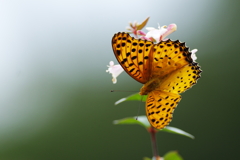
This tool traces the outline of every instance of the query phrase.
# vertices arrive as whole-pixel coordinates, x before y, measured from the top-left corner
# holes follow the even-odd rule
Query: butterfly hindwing
[[[148,95],[146,102],[146,114],[150,123],[153,127],[157,129],[161,129],[168,125],[171,121],[172,119],[172,115],[174,110],[181,99],[181,96],[177,94],[170,93],[158,90],[151,91]]]
[[[151,67],[152,53],[152,49],[154,45],[153,43],[149,41],[145,41],[140,39],[136,39],[132,37],[127,33],[122,33],[118,32],[120,33],[115,34],[112,39],[112,47],[115,55],[118,61],[124,69],[130,76],[136,80],[141,83],[146,83],[149,79],[149,78],[151,71]]]
[[[148,97],[146,103],[146,114],[148,118],[148,119],[152,126],[158,129],[162,129],[163,128],[171,122],[173,112],[181,98],[179,94],[185,91],[193,86],[197,81],[200,77],[201,70],[197,63],[193,62],[183,66],[183,67],[172,72],[162,79],[159,86],[154,90],[148,94]]]
[[[200,77],[200,73],[202,72],[200,69],[200,68],[197,63],[193,62],[173,72],[168,75],[162,80],[161,85],[157,89],[168,92],[179,94],[185,91],[190,88],[195,84]]]

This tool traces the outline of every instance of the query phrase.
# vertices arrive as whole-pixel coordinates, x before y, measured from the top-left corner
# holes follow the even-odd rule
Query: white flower
[[[197,57],[195,53],[199,50],[195,49],[194,49],[190,52],[192,53],[191,56],[192,60],[195,62],[196,59],[197,61]]]
[[[176,31],[177,27],[176,24],[171,24],[168,26],[165,25],[161,27],[160,26],[159,24],[158,29],[152,28],[154,27],[147,27],[145,28],[149,31],[148,32],[145,37],[147,38],[145,39],[149,39],[153,38],[157,43],[161,41],[167,36],[173,32]]]
[[[117,64],[119,65],[114,65],[114,62],[112,61],[110,61],[109,66],[107,64],[107,67],[110,67],[105,71],[108,72],[111,74],[112,74],[113,79],[112,80],[112,81],[114,84],[118,81],[117,80],[116,78],[125,70],[120,66],[122,65]]]
[[[145,37],[148,38],[153,38],[157,43],[161,41],[161,38],[160,37],[167,31],[166,27],[167,29],[167,26],[161,26],[163,27],[158,26],[158,29],[156,29],[152,27],[147,27],[145,28],[149,31],[148,32]]]
[[[171,24],[167,27],[167,31],[162,35],[162,40],[166,37],[172,33],[177,30],[177,25],[175,24]]]

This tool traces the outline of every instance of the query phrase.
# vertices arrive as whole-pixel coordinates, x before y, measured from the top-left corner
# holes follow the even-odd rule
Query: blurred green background
[[[240,1],[210,0],[193,1],[187,0],[173,0],[169,1],[157,0],[140,1],[136,0],[126,1],[128,0],[117,1],[103,0],[99,1],[49,0],[34,1],[28,0],[16,0],[8,1],[0,0],[0,82],[1,86],[0,95],[0,160],[6,160],[87,159],[114,159],[118,160],[127,159],[141,159],[145,156],[152,157],[150,138],[149,134],[140,126],[113,125],[111,121],[131,116],[136,116],[139,102],[126,102],[114,107],[114,102],[129,95],[128,91],[111,93],[111,89],[118,89],[139,91],[141,85],[134,80],[125,73],[119,77],[117,84],[112,84],[110,75],[105,71],[110,60],[117,62],[111,49],[111,39],[114,33],[124,31],[129,21],[136,21],[141,22],[150,15],[148,26],[157,28],[157,23],[164,26],[175,22],[178,26],[178,30],[168,37],[174,40],[179,39],[186,42],[191,49],[197,48],[198,61],[203,69],[202,77],[192,89],[182,94],[183,98],[174,113],[174,117],[170,125],[184,130],[194,135],[197,139],[193,140],[179,135],[164,133],[157,134],[160,156],[171,150],[177,150],[184,159],[192,160],[213,159],[237,159],[239,150],[239,116],[240,110],[239,103],[240,53],[239,55]],[[145,114],[144,104],[141,104],[140,116]]]

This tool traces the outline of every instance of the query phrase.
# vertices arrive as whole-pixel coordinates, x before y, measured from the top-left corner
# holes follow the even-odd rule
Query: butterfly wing
[[[161,78],[174,71],[177,70],[190,63],[192,63],[191,52],[189,52],[189,48],[185,46],[185,43],[182,43],[177,40],[176,41],[168,40],[166,41],[162,41],[154,46],[153,50],[154,50],[152,58],[152,70],[151,74],[150,79],[157,77]]]
[[[200,67],[197,63],[193,62],[175,71],[168,75],[163,79],[161,84],[158,89],[163,91],[179,94],[185,91],[190,88],[195,84],[197,83],[197,81],[200,77],[200,73],[202,72],[200,69]]]
[[[151,63],[153,50],[152,49],[154,45],[153,42],[141,40],[142,39],[136,39],[132,37],[127,33],[122,33],[118,32],[120,33],[115,34],[112,39],[112,47],[115,55],[118,61],[124,69],[130,76],[136,80],[141,83],[146,83],[149,79],[151,72]]]
[[[173,94],[168,92],[156,90],[153,91],[148,94],[148,95],[146,103],[146,111],[147,117],[150,123],[153,127],[157,129],[161,129],[168,125],[170,123],[172,119],[172,115],[174,110],[181,99],[181,96],[177,94]]]
[[[151,81],[155,78],[159,79],[160,85],[148,94],[148,97],[146,103],[146,111],[148,119],[152,126],[158,129],[162,129],[171,122],[173,112],[181,98],[179,94],[183,92],[195,84],[200,76],[201,71],[199,66],[192,60],[191,55],[189,48],[185,46],[185,44],[178,41],[166,40],[168,41],[162,41],[157,44],[153,44],[152,42],[133,38],[127,33],[116,33],[112,39],[112,47],[115,55],[118,61],[122,66],[127,73],[133,78],[139,82],[144,84]],[[151,88],[153,86],[146,86],[149,87]]]
[[[185,91],[193,86],[197,81],[200,77],[201,70],[197,63],[193,62],[171,73],[164,78],[162,79],[161,83],[157,89],[149,93],[148,96],[146,103],[146,112],[148,119],[152,126],[158,129],[162,129],[163,128],[170,123],[174,109],[177,107],[177,103],[180,101],[181,97],[179,94]]]
[[[141,83],[145,83],[151,79],[157,77],[163,77],[168,74],[192,62],[191,52],[189,52],[189,48],[185,46],[185,43],[182,43],[177,40],[175,41],[170,40],[162,41],[157,44],[152,44],[154,43],[149,41],[138,39],[132,37],[127,33],[121,33],[119,32],[113,36],[112,41],[112,47],[115,55],[118,61],[129,75],[136,80]]]

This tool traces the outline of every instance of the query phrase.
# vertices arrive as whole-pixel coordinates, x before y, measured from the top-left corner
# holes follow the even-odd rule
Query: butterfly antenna
[[[140,102],[138,108],[136,119],[137,121],[138,119],[139,114],[140,110],[141,104]],[[141,101],[142,103],[143,97],[143,96],[141,96]]]
[[[138,92],[136,91],[132,91],[120,90],[110,90],[110,92]]]

